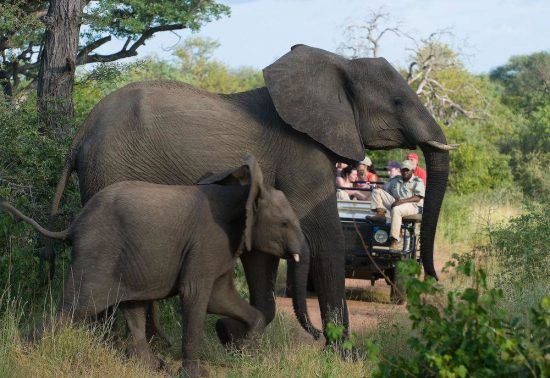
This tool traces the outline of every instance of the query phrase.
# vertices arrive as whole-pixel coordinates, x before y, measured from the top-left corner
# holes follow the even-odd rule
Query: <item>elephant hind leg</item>
[[[234,287],[232,272],[230,272],[221,277],[215,282],[208,306],[208,312],[216,314],[223,315],[229,317],[218,320],[216,327],[216,331],[221,342],[225,345],[231,343],[238,343],[245,337],[254,334],[262,332],[266,325],[265,319],[262,313],[253,307],[240,297]]]
[[[146,338],[146,324],[147,314],[150,302],[127,302],[120,305],[122,311],[128,325],[131,335],[131,339],[128,351],[130,355],[134,355],[142,359],[146,365],[155,370],[158,370],[162,365],[162,361],[154,355]]]

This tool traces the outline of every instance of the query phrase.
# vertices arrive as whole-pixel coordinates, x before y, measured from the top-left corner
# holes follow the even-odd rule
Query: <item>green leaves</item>
[[[505,103],[511,106],[517,111],[522,113],[529,114],[535,111],[539,108],[548,104],[549,98],[548,88],[550,81],[550,52],[540,52],[529,55],[517,56],[511,57],[508,63],[493,70],[490,75],[491,79],[503,85],[504,89],[504,99]]]
[[[378,353],[374,353],[379,359],[379,367],[374,376],[397,377],[410,375],[428,377],[507,376],[541,376],[548,375],[550,364],[547,357],[550,347],[550,297],[545,297],[537,307],[531,310],[530,323],[524,324],[517,318],[510,319],[507,313],[499,307],[499,302],[502,297],[502,290],[488,287],[485,270],[476,267],[472,257],[454,255],[451,263],[447,264],[447,268],[455,267],[457,275],[471,281],[471,286],[463,289],[450,290],[446,296],[447,301],[443,305],[441,300],[442,288],[433,280],[420,280],[418,270],[413,267],[414,262],[409,262],[400,266],[400,274],[411,274],[405,280],[408,298],[407,307],[415,332],[408,342],[416,354],[413,358],[394,357],[386,359]],[[376,352],[378,350],[367,342],[366,349]]]
[[[192,30],[197,30],[204,24],[230,14],[229,7],[212,1],[186,0],[156,0],[152,1],[140,0],[131,0],[122,2],[114,0],[104,0],[91,3],[85,10],[85,20],[91,31],[100,34],[108,33],[120,38],[130,37],[135,39],[148,29],[155,27],[173,24],[182,24],[182,28],[188,28]]]
[[[336,342],[341,341],[345,329],[343,325],[337,325],[333,322],[329,322],[327,325],[326,330],[326,334],[329,342]]]

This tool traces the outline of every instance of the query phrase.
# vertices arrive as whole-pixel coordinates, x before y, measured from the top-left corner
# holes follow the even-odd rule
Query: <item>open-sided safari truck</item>
[[[346,278],[365,279],[370,280],[372,284],[379,279],[385,279],[391,286],[390,298],[392,302],[400,304],[405,301],[405,294],[398,276],[396,266],[399,261],[406,259],[414,259],[418,261],[417,254],[419,234],[417,224],[421,223],[421,214],[404,217],[401,228],[403,245],[400,250],[390,250],[390,219],[384,222],[368,219],[372,215],[371,202],[353,200],[349,201],[343,200],[338,200],[338,211],[344,234],[346,259]]]

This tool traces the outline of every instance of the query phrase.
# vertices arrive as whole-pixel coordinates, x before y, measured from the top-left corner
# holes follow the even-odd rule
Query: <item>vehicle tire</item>
[[[392,282],[390,292],[390,301],[395,304],[400,305],[404,304],[406,301],[406,292],[402,280],[399,279],[399,275],[397,273],[397,268],[393,268],[388,271],[388,276]]]

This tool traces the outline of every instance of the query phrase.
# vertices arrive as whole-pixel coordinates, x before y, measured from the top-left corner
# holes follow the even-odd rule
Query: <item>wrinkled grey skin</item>
[[[59,233],[46,230],[5,202],[0,200],[0,207],[33,225],[46,236],[72,241],[73,247],[71,268],[65,281],[63,299],[58,310],[60,318],[86,318],[97,314],[118,303],[126,319],[132,335],[132,350],[153,367],[159,367],[159,362],[150,349],[145,334],[147,308],[151,301],[178,295],[181,299],[183,368],[186,376],[198,376],[202,374],[197,361],[206,312],[227,316],[246,325],[246,335],[262,331],[266,324],[263,314],[241,298],[233,286],[234,263],[243,248],[270,255],[274,258],[288,258],[295,254],[301,262],[288,261],[294,265],[308,265],[308,255],[301,256],[304,242],[299,221],[283,193],[263,183],[262,173],[255,159],[249,156],[246,164],[238,169],[211,176],[196,186],[161,185],[137,181],[124,181],[109,186],[92,197],[68,229]],[[305,306],[305,296],[295,301]]]
[[[349,325],[344,293],[344,264],[343,235],[337,213],[334,177],[335,161],[358,161],[364,158],[365,149],[422,148],[427,165],[428,179],[421,235],[421,254],[426,274],[436,276],[433,264],[433,245],[439,212],[446,188],[449,165],[449,156],[445,138],[441,129],[399,73],[383,58],[349,60],[320,49],[299,45],[264,70],[265,87],[241,93],[226,95],[212,94],[179,82],[153,81],[131,84],[107,96],[92,111],[75,138],[52,204],[52,220],[56,213],[65,185],[71,173],[77,170],[83,204],[101,188],[121,180],[138,180],[167,184],[189,184],[197,181],[204,173],[234,166],[246,150],[255,155],[266,176],[266,182],[285,193],[300,221],[311,256],[312,275],[318,298],[324,327],[330,320]],[[264,254],[244,254],[242,259],[250,291],[251,304],[262,311],[268,324],[275,315],[274,288],[278,259]],[[218,327],[238,338],[242,334],[233,323],[221,319]]]

